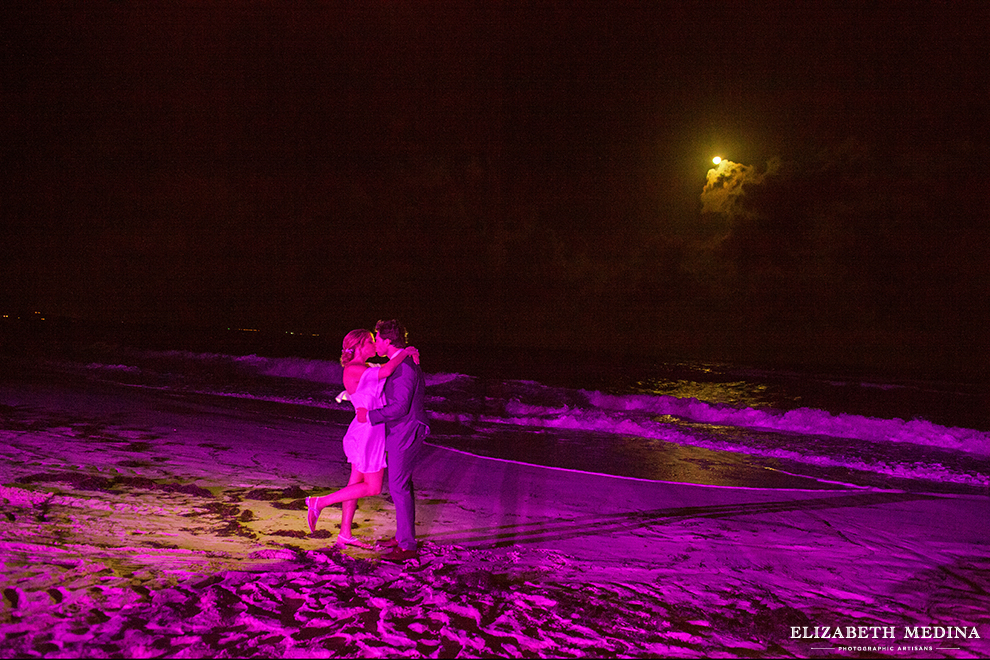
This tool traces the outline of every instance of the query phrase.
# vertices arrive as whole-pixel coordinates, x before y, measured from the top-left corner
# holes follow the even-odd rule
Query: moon
[[[716,165],[720,164],[721,160],[722,160],[721,157],[717,156],[713,158],[713,163]]]

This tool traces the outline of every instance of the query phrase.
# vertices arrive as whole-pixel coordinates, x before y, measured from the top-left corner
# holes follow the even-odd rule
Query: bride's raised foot
[[[307,497],[305,501],[307,506],[307,521],[311,534],[315,534],[317,522],[320,514],[320,510],[316,508],[315,501],[316,498],[311,497]]]

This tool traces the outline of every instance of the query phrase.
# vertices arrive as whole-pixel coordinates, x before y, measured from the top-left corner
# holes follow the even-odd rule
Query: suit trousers
[[[389,490],[395,507],[396,517],[396,541],[402,550],[415,550],[417,546],[415,538],[415,497],[413,481],[413,472],[418,454],[428,431],[428,427],[422,424],[417,424],[413,434],[395,437],[390,433],[386,438],[386,453]]]

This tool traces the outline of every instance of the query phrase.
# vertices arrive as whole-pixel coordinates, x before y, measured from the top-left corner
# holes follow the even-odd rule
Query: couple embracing
[[[374,333],[367,330],[353,330],[343,340],[341,360],[346,397],[353,403],[356,413],[343,439],[344,450],[352,469],[348,485],[332,494],[307,498],[307,520],[311,533],[315,532],[317,520],[323,508],[338,502],[342,503],[341,529],[337,543],[367,547],[352,536],[351,528],[358,498],[378,495],[381,491],[385,467],[388,466],[389,488],[396,512],[396,536],[392,539],[378,542],[378,546],[388,550],[381,558],[391,561],[405,561],[417,556],[415,533],[415,509],[412,476],[417,454],[429,430],[424,407],[425,381],[419,362],[418,350],[408,346],[406,329],[395,319],[377,322]],[[390,358],[383,366],[371,365],[366,361],[375,355]]]

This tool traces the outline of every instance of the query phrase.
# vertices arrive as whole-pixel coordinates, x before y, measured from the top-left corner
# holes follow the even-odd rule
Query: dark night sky
[[[938,349],[951,363],[985,351],[989,276],[987,186],[980,162],[988,147],[990,3],[540,2],[535,3],[303,2],[91,2],[5,3],[2,33],[3,147],[0,308],[90,319],[343,330],[396,314],[423,340],[489,344],[613,346],[622,342],[679,342],[684,348],[800,337],[807,347],[845,337]],[[715,183],[713,201],[702,210],[702,194],[715,154],[744,166]]]

